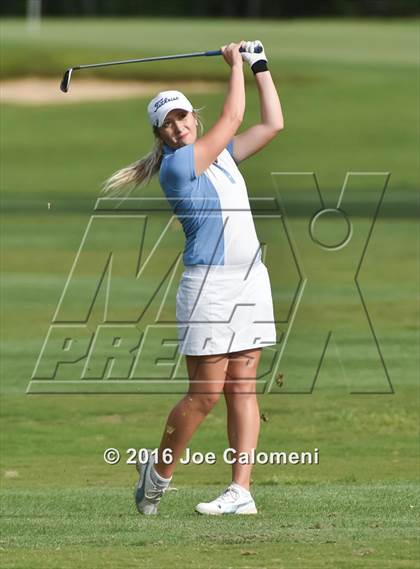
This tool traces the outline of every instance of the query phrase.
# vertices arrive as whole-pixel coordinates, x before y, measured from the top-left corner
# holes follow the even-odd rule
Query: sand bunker
[[[74,77],[68,93],[61,92],[59,86],[61,77],[56,79],[44,78],[27,78],[4,80],[0,82],[0,102],[27,105],[64,104],[71,104],[86,101],[95,101],[134,98],[141,96],[152,96],[161,90],[176,89],[183,91],[187,94],[219,92],[225,88],[225,84],[218,82],[192,81],[146,82],[127,80],[116,80],[86,79]]]

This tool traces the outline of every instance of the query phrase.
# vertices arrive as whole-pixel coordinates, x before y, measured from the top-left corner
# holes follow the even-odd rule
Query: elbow
[[[284,122],[282,121],[278,121],[280,122],[273,123],[269,125],[268,126],[268,136],[270,140],[276,137],[284,128]]]
[[[284,129],[284,121],[282,120],[279,121],[272,125],[274,136],[276,135]]]
[[[244,116],[244,112],[232,111],[234,112],[224,112],[223,114],[226,119],[237,129],[242,124]]]
[[[234,114],[229,117],[230,119],[230,121],[233,125],[235,129],[238,129],[241,125],[243,121],[244,116],[245,115],[237,113],[239,114]]]

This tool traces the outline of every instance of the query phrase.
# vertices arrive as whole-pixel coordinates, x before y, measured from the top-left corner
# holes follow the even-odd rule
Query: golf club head
[[[69,88],[70,83],[73,70],[73,68],[68,68],[65,72],[62,80],[60,86],[61,91],[65,93],[67,93]]]

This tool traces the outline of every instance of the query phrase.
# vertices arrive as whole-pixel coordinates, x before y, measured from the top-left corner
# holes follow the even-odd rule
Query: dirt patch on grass
[[[225,88],[225,84],[220,82],[193,81],[167,82],[144,82],[128,80],[115,80],[87,79],[74,77],[68,93],[61,92],[59,88],[60,80],[47,78],[25,78],[5,80],[0,82],[0,102],[27,105],[64,104],[72,104],[87,101],[95,101],[134,98],[144,96],[152,96],[161,90],[176,89],[185,92],[187,96],[191,94],[202,93],[219,92]]]
[[[111,415],[107,415],[99,417],[100,421],[107,424],[118,424],[122,423],[123,419],[121,415],[115,414]]]

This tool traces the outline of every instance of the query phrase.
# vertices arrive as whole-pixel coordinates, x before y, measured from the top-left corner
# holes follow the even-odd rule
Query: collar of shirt
[[[176,149],[172,148],[165,143],[163,143],[163,148],[162,146],[163,154],[170,154],[174,153]]]

